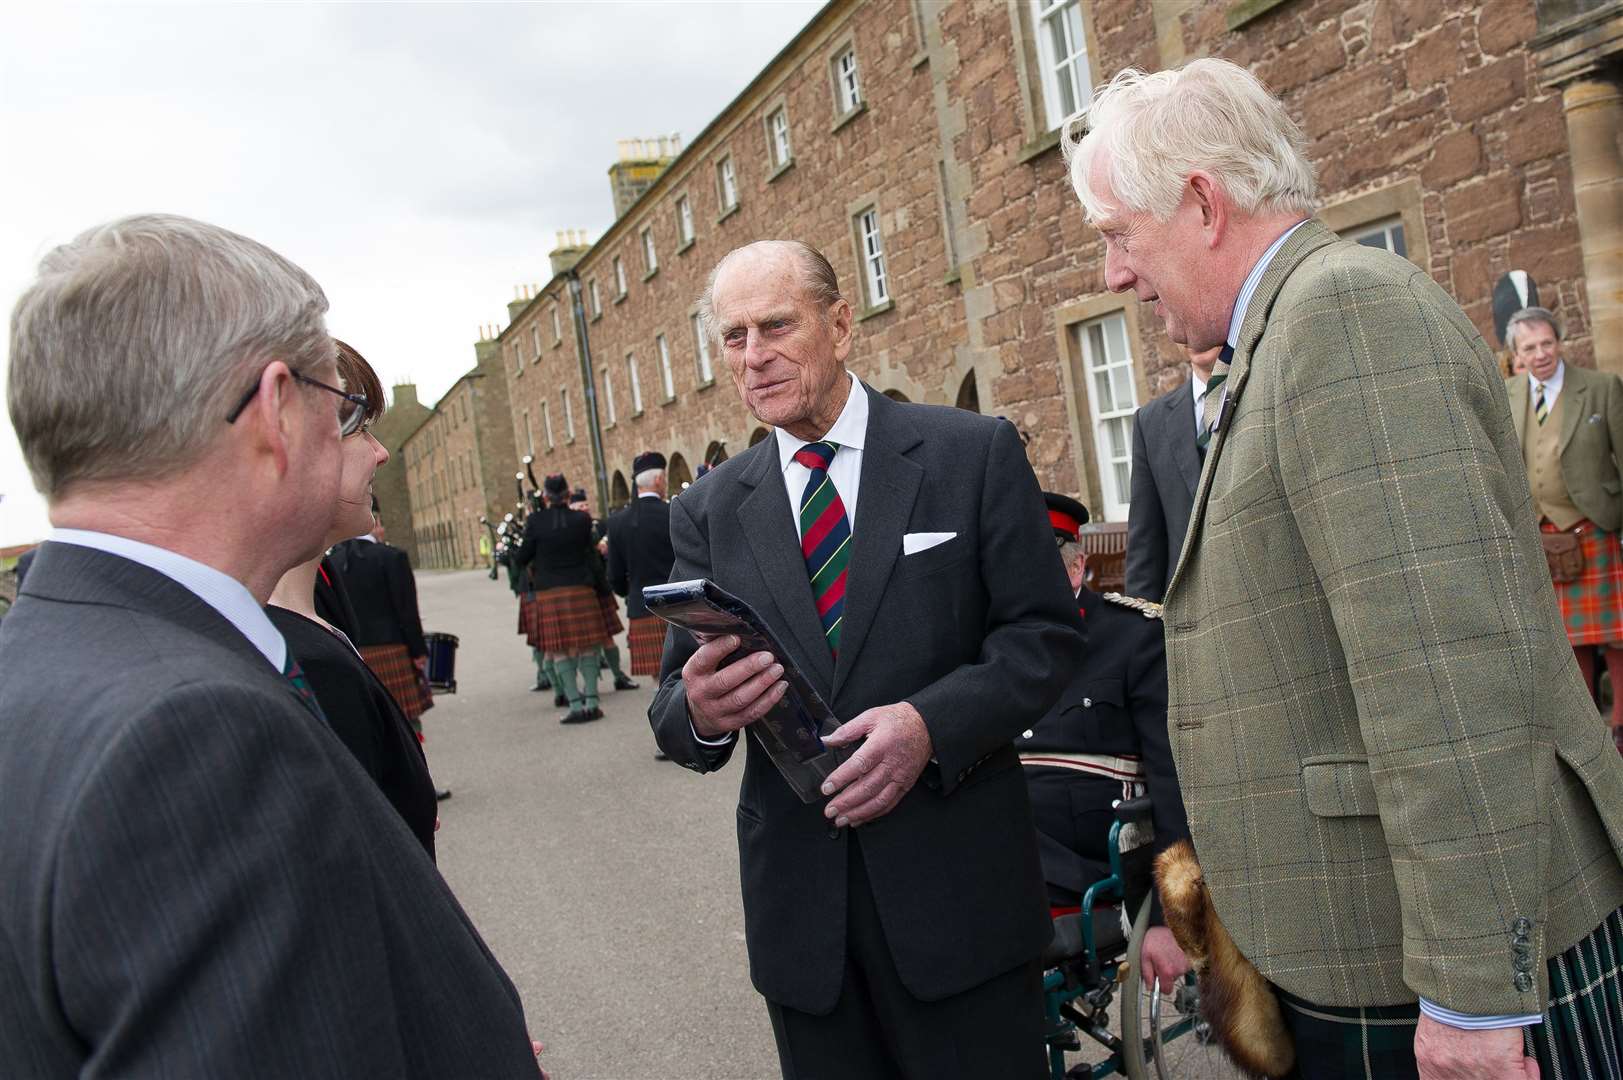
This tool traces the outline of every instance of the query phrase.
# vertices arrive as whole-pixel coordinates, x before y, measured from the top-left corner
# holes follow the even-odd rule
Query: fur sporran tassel
[[[1249,1075],[1274,1080],[1288,1073],[1296,1062],[1294,1044],[1281,1016],[1279,1002],[1270,984],[1242,954],[1222,924],[1212,904],[1192,844],[1182,840],[1157,857],[1155,872],[1166,923],[1197,973],[1202,1014],[1234,1064]]]

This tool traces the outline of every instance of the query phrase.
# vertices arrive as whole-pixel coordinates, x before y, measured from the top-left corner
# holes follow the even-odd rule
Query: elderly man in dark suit
[[[1126,594],[1157,602],[1161,601],[1185,539],[1205,449],[1211,435],[1202,422],[1202,412],[1207,396],[1221,392],[1221,379],[1214,381],[1212,372],[1221,348],[1189,353],[1191,377],[1173,390],[1142,406],[1135,415],[1133,427],[1130,507],[1125,575]]]
[[[286,570],[319,555],[339,484],[340,436],[362,409],[337,386],[336,349],[324,326],[325,296],[305,272],[256,242],[185,218],[146,216],[104,225],[49,253],[12,315],[9,415],[54,527],[0,636],[0,863],[0,1039],[6,1075],[33,1077],[534,1077],[536,1067],[519,998],[416,839],[330,728],[262,604]]]
[[[700,308],[749,411],[776,434],[730,460],[671,504],[674,579],[709,578],[752,605],[775,630],[799,668],[845,722],[827,741],[856,750],[825,784],[826,802],[801,803],[751,736],[737,812],[751,978],[767,1001],[785,1077],[1042,1077],[1038,956],[1051,934],[1027,794],[1012,740],[1047,711],[1082,652],[1081,627],[1047,526],[1038,486],[1013,425],[953,409],[897,403],[861,384],[844,366],[853,344],[851,311],[825,258],[805,244],[770,240],[732,251],[714,270]],[[674,629],[667,637],[660,687],[649,714],[660,746],[676,761],[701,773],[720,768],[785,687],[770,653],[755,653],[726,664],[737,639],[706,642]]]

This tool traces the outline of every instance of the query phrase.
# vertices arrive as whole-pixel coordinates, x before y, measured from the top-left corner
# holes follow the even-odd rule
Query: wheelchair
[[[1192,974],[1184,976],[1171,995],[1163,995],[1155,984],[1143,985],[1138,957],[1150,921],[1148,845],[1123,855],[1123,837],[1150,828],[1150,800],[1144,796],[1119,802],[1109,836],[1109,875],[1091,884],[1081,898],[1080,912],[1055,917],[1055,936],[1044,955],[1044,1035],[1052,1080],[1093,1080],[1118,1074],[1132,1080],[1227,1080],[1243,1076],[1225,1057],[1200,1013],[1198,991]],[[1106,1056],[1067,1066],[1067,1055],[1081,1056],[1085,1037]],[[1142,896],[1129,935],[1120,916],[1130,897]],[[1119,999],[1118,1025],[1111,1024],[1110,1006]]]

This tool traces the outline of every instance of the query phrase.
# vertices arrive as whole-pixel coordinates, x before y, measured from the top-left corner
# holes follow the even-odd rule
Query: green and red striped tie
[[[827,472],[839,446],[828,442],[809,443],[795,453],[794,460],[809,469],[811,474],[800,501],[799,512],[802,549],[816,606],[831,653],[837,656],[843,613],[851,535],[850,525],[843,502]]]

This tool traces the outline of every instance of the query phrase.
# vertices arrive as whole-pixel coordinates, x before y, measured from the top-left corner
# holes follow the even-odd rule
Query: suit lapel
[[[1173,425],[1170,429],[1172,438],[1163,440],[1192,496],[1198,487],[1202,463],[1193,428],[1193,379],[1187,380],[1181,389],[1166,400],[1166,415],[1164,422]]]
[[[902,455],[920,441],[918,433],[892,401],[863,387],[869,397],[870,411],[862,459],[859,504],[862,514],[854,524],[839,657],[835,666],[833,688],[836,695],[865,642],[902,546],[902,540],[923,476],[924,468]]]
[[[1165,593],[1165,601],[1169,603],[1197,545],[1217,463],[1228,440],[1249,375],[1252,354],[1262,335],[1273,305],[1288,278],[1310,253],[1338,241],[1337,235],[1315,219],[1310,219],[1292,235],[1274,256],[1252,296],[1239,332],[1238,343],[1225,386],[1226,397],[1220,425],[1208,446],[1186,536],[1175,570]]]
[[[1587,398],[1587,388],[1581,381],[1572,379],[1572,369],[1569,365],[1564,381],[1563,391],[1558,401],[1562,406],[1561,430],[1559,435],[1558,452],[1564,451],[1588,413]]]
[[[740,479],[754,490],[740,502],[737,514],[749,547],[775,605],[779,608],[800,647],[801,655],[813,665],[809,673],[822,688],[833,685],[833,661],[818,617],[779,462],[775,437],[770,437],[758,445],[757,458]]]
[[[1519,445],[1526,446],[1526,419],[1530,394],[1528,378],[1524,373],[1518,373],[1508,386],[1508,398],[1510,405],[1514,429]]]

